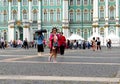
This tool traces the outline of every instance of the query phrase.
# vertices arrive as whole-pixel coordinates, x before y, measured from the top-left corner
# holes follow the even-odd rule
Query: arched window
[[[57,9],[57,21],[60,21],[60,9]]]
[[[71,9],[69,14],[70,20],[68,21],[73,22],[74,17],[73,13],[73,9],[72,11]]]
[[[53,23],[54,14],[53,10],[50,10],[50,21],[52,21]]]
[[[4,22],[7,22],[7,11],[5,9],[3,14],[4,16],[3,15],[4,18]]]
[[[38,15],[37,14],[37,10],[35,8],[33,11],[33,21],[37,21]]]
[[[104,7],[102,5],[100,8],[100,12],[99,16],[101,17],[98,18],[103,19],[104,19]]]
[[[89,19],[89,18],[88,15],[89,17],[88,11],[86,8],[84,11],[84,21],[88,21]]]
[[[100,35],[103,36],[104,36],[104,28],[100,28]]]
[[[23,20],[27,20],[27,11],[25,10],[23,10]]]
[[[17,11],[15,10],[13,10],[12,14],[12,18],[13,20],[17,20]]]
[[[109,14],[109,18],[112,19],[114,19],[115,11],[114,7],[112,5],[109,10],[110,10]]]
[[[44,9],[44,22],[47,22],[47,17],[48,19],[47,15],[47,11],[48,10]]]
[[[79,22],[81,21],[81,13],[79,9],[78,9],[76,13],[76,21]]]

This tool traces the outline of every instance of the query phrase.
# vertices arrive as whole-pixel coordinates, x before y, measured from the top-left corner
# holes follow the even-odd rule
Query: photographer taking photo
[[[42,54],[43,51],[44,53],[44,44],[43,46],[44,37],[42,33],[43,32],[39,32],[37,38],[37,46],[38,56],[41,56]]]

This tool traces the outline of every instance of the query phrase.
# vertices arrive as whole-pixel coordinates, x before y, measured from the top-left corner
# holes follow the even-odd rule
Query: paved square
[[[59,53],[57,59],[58,63],[48,62],[49,51],[50,50],[46,48],[44,53],[43,56],[38,56],[37,53],[37,49],[31,49],[31,48],[27,50],[18,48],[9,48],[4,50],[0,50],[0,84],[113,84],[120,84],[118,83],[120,80],[120,48],[118,48],[106,49],[104,46],[101,51],[95,51],[95,52],[90,49],[83,50],[76,49],[78,50],[66,50],[65,55],[59,55]]]

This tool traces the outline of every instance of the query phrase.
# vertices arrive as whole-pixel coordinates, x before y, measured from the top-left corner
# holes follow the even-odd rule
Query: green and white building
[[[64,35],[67,37],[68,37],[73,33],[79,34],[81,36],[85,39],[87,40],[89,37],[95,34],[101,35],[103,38],[102,40],[104,44],[106,41],[105,37],[106,38],[111,34],[115,35],[115,36],[120,38],[120,20],[119,22],[120,16],[120,0],[0,0],[0,37],[2,37],[9,42],[12,40],[16,40],[20,38],[21,40],[25,40],[23,39],[27,38],[29,42],[34,40],[35,32],[36,30],[43,29],[47,29],[47,33],[45,33],[45,37],[47,40],[49,36],[52,28],[55,27],[57,27],[59,31],[63,31]],[[117,39],[116,43],[118,44],[120,43],[118,39]]]

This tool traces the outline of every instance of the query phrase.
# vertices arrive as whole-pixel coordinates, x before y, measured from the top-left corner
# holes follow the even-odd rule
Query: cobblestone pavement
[[[73,50],[75,49],[70,50],[66,50],[64,55],[59,55],[58,53],[57,62],[57,63],[52,62],[48,62],[49,51],[50,50],[46,48],[45,51],[42,56],[38,56],[37,53],[37,49],[33,48],[34,49],[28,49],[12,48],[8,48],[4,50],[0,50],[0,84],[120,84],[120,49],[119,47],[110,49],[106,49],[104,46],[101,51],[92,51],[91,49],[81,50],[83,49],[79,49]]]

